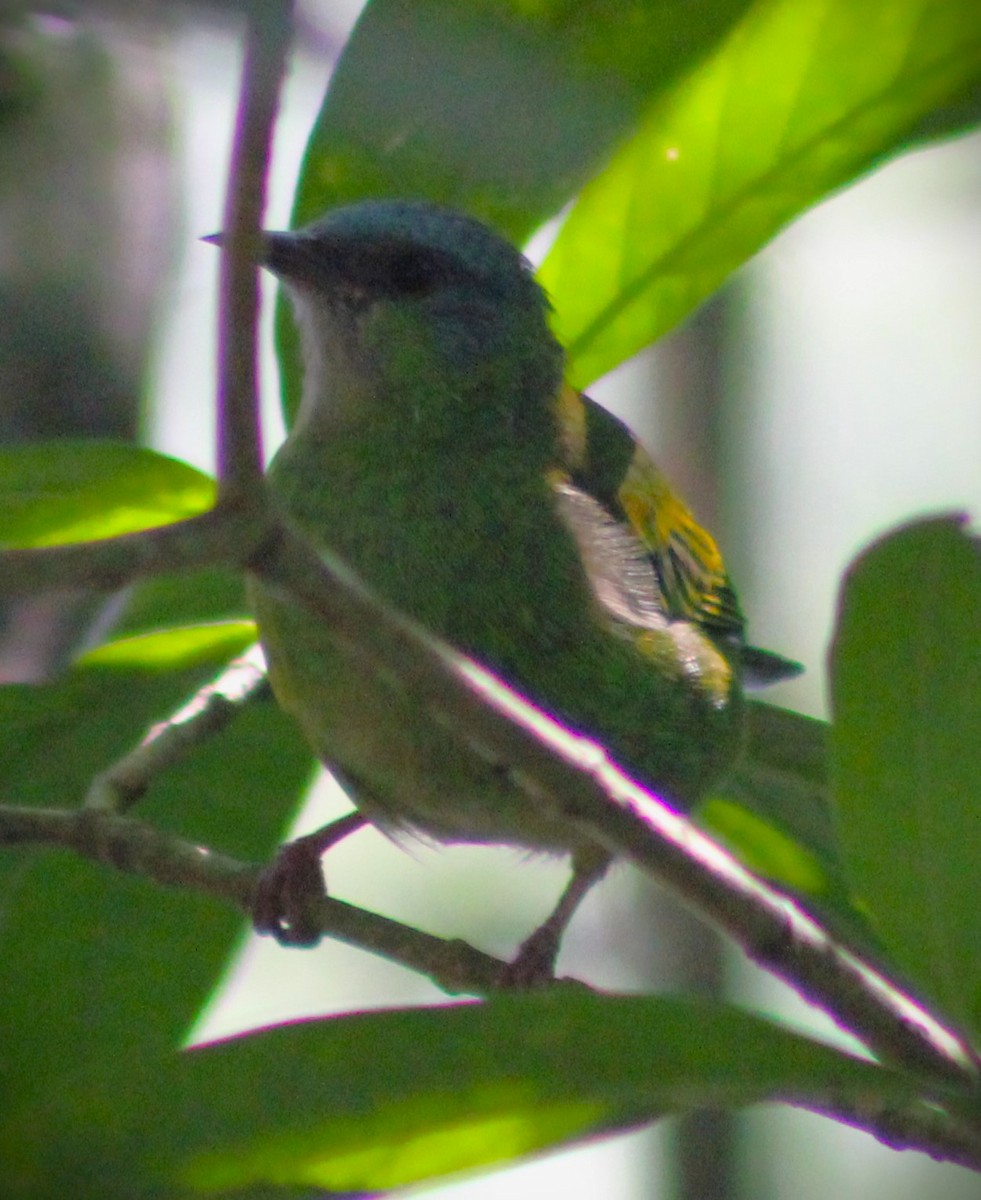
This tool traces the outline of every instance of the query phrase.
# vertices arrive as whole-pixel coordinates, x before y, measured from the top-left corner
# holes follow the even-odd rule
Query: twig
[[[160,883],[198,890],[229,903],[250,914],[255,890],[262,869],[215,852],[128,816],[91,809],[62,810],[0,806],[0,844],[35,843],[61,846],[124,871],[139,873]],[[496,989],[506,964],[460,940],[443,939],[327,896],[320,901],[320,923],[326,935],[425,975],[446,992],[488,996]],[[855,1095],[843,1089],[822,1089],[773,1097],[863,1129],[894,1149],[916,1149],[940,1161],[949,1161],[981,1171],[981,1135],[944,1108],[914,1100],[903,1103],[883,1100],[873,1094]],[[562,979],[557,986],[589,990],[580,980]]]
[[[503,763],[533,803],[543,804],[617,855],[629,857],[670,886],[739,942],[753,959],[782,976],[808,999],[820,1005],[882,1058],[929,1076],[975,1086],[977,1069],[962,1042],[851,954],[834,944],[814,921],[783,896],[756,880],[727,854],[618,771],[594,743],[570,735],[478,669],[372,598],[352,576],[335,564],[331,570],[303,539],[279,525],[270,525],[259,551],[251,555],[250,568],[303,604],[333,630],[340,644],[368,669],[395,674],[432,718],[455,731],[464,750]],[[255,545],[262,523],[219,511],[178,525],[82,547],[56,548],[47,553],[69,565],[59,570],[57,582],[78,582],[71,568],[114,586],[142,572],[233,560]],[[5,566],[38,562],[26,551],[5,556]]]
[[[37,843],[65,846],[86,857],[124,871],[140,874],[163,884],[205,892],[233,904],[251,917],[256,886],[264,868],[235,860],[132,817],[93,808],[57,809],[2,805],[0,809],[0,844]],[[441,939],[327,896],[321,900],[321,927],[326,935],[385,957],[429,977],[446,991],[485,994],[492,991],[506,964],[459,941]]]
[[[195,517],[152,529],[84,543],[0,552],[0,598],[57,588],[82,588],[110,591],[150,575],[226,565],[239,568],[263,538],[265,525],[261,516],[220,507]]]
[[[256,326],[259,296],[255,265],[259,222],[264,205],[267,168],[272,131],[291,33],[292,0],[251,5],[232,159],[221,264],[218,369],[218,419],[219,503],[214,511],[164,527],[83,544],[9,551],[0,556],[0,597],[69,586],[109,591],[148,575],[223,564],[240,566],[262,534],[262,471],[256,378]]]
[[[292,3],[286,0],[250,5],[248,25],[222,241],[218,351],[217,430],[220,497],[225,503],[233,501],[251,506],[261,485],[262,463],[257,382],[256,335],[259,301],[257,272],[259,228],[264,209],[271,138],[290,41]]]
[[[893,1150],[918,1150],[937,1161],[951,1162],[977,1172],[981,1171],[981,1136],[976,1123],[969,1125],[943,1108],[920,1102],[911,1104],[890,1104],[871,1096],[855,1096],[837,1092],[822,1105],[809,1100],[801,1105],[816,1113],[870,1133],[883,1144]]]
[[[192,749],[226,727],[244,704],[266,685],[266,673],[259,646],[254,646],[224,669],[217,678],[197,691],[192,698],[167,720],[152,726],[138,745],[93,779],[85,800],[87,808],[119,813],[125,812],[142,797],[154,779],[178,762]]]
[[[749,873],[729,854],[617,768],[597,743],[570,733],[482,669],[436,641],[405,618],[381,605],[341,567],[316,555],[301,537],[284,528],[275,532],[251,565],[254,572],[302,603],[334,632],[339,644],[366,671],[390,673],[396,663],[398,678],[417,706],[458,736],[462,751],[501,765],[530,798],[619,857],[627,857],[664,883],[742,945],[750,957],[782,977],[811,1002],[817,1004],[885,1060],[935,1079],[977,1087],[978,1073],[973,1056],[962,1040],[885,979],[836,943],[796,904]]]

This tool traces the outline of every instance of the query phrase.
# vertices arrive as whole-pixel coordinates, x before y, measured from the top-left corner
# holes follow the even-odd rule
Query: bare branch
[[[162,884],[200,891],[229,902],[251,918],[254,896],[263,867],[237,860],[188,841],[135,818],[95,808],[53,809],[2,805],[0,809],[0,846],[22,843],[43,843],[69,848],[83,856],[124,871],[142,875]],[[327,896],[321,900],[321,924],[324,934],[386,958],[428,976],[445,991],[485,994],[493,990],[506,964],[459,941],[438,938]]]
[[[975,1171],[981,1171],[981,1135],[976,1124],[969,1126],[947,1111],[924,1103],[901,1105],[885,1104],[870,1096],[857,1097],[837,1092],[823,1104],[809,1100],[801,1105],[814,1112],[872,1134],[876,1139],[893,1150],[917,1150],[938,1161],[951,1162]]]
[[[160,883],[197,890],[223,900],[249,914],[262,868],[232,859],[127,816],[89,808],[66,810],[0,806],[0,844],[30,843],[62,846],[123,871],[141,874]],[[506,964],[458,940],[445,940],[327,896],[320,901],[321,926],[327,935],[428,976],[438,986],[448,992],[489,996],[498,986]],[[917,1149],[940,1161],[949,1161],[981,1171],[981,1135],[946,1109],[914,1100],[901,1105],[870,1094],[811,1088],[805,1092],[773,1097],[863,1129],[894,1149]],[[557,986],[585,989],[582,982],[565,978]]]
[[[192,698],[167,720],[152,726],[138,745],[93,779],[85,800],[85,807],[119,813],[125,812],[141,798],[155,778],[184,758],[188,752],[226,727],[245,703],[266,683],[265,664],[257,644],[225,668],[217,678],[198,690]]]
[[[246,44],[222,240],[225,250],[221,261],[218,387],[218,460],[221,498],[250,505],[261,483],[262,470],[256,356],[256,331],[259,301],[256,263],[260,223],[264,209],[270,144],[291,35],[292,2],[277,0],[250,6]]]
[[[596,744],[569,734],[501,684],[374,599],[346,569],[326,563],[301,537],[275,524],[249,562],[252,570],[296,599],[334,631],[340,645],[368,670],[395,673],[423,710],[459,736],[462,752],[501,762],[534,803],[545,805],[615,854],[628,857],[668,885],[742,945],[750,957],[783,977],[809,1000],[820,1005],[882,1058],[924,1075],[973,1086],[978,1078],[973,1058],[963,1042],[881,976],[836,943],[798,906],[756,879],[713,842],[619,771]],[[50,554],[111,587],[142,572],[239,560],[256,544],[259,522],[219,510],[192,521],[87,546],[56,548]],[[5,556],[4,566],[29,565],[20,578],[30,578],[43,552],[24,551]],[[59,582],[78,582],[78,575],[59,576]]]
[[[198,516],[156,528],[84,543],[5,551],[0,554],[0,597],[26,594],[57,588],[86,588],[108,592],[150,575],[225,565],[239,568],[263,538],[264,522],[260,516],[244,514],[231,507],[219,507]]]
[[[596,743],[570,733],[487,672],[436,641],[411,622],[380,604],[343,568],[316,555],[303,539],[284,528],[275,532],[251,565],[256,574],[301,602],[336,634],[339,645],[367,671],[396,674],[421,711],[459,736],[461,751],[501,764],[535,804],[547,806],[556,820],[565,820],[617,856],[629,857],[735,939],[753,960],[781,976],[806,999],[818,1005],[885,1060],[928,1077],[975,1087],[978,1080],[976,1061],[964,1041],[909,998],[898,984],[884,978],[840,945],[794,902],[753,876],[727,852],[620,770]]]

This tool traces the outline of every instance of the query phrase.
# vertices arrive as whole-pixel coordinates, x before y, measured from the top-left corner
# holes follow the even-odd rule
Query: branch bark
[[[259,513],[242,511],[236,506],[228,503],[195,517],[156,528],[85,543],[0,551],[0,597],[23,595],[59,588],[80,588],[109,592],[150,576],[219,566],[240,567],[265,537],[266,525]]]
[[[0,845],[43,844],[69,848],[83,856],[124,871],[139,873],[160,883],[204,892],[249,913],[262,866],[237,861],[133,818],[109,811],[83,807],[71,810],[0,806]],[[450,993],[493,994],[506,964],[459,940],[443,939],[324,895],[320,903],[320,924],[326,935],[427,975],[437,986]],[[864,1130],[894,1149],[917,1149],[940,1161],[948,1161],[981,1171],[981,1133],[951,1111],[919,1101],[901,1105],[842,1090],[818,1094],[773,1096]],[[562,979],[555,986],[587,988],[580,980]]]
[[[751,874],[727,852],[617,768],[597,743],[570,733],[479,666],[436,641],[404,617],[385,608],[342,567],[317,555],[300,536],[281,526],[251,565],[266,582],[280,587],[326,623],[362,670],[396,673],[414,703],[434,721],[455,731],[465,751],[501,764],[533,802],[574,825],[617,857],[629,857],[735,939],[753,960],[782,977],[807,1000],[817,1004],[885,1060],[937,1080],[977,1086],[978,1072],[973,1054],[963,1041],[886,979],[832,940],[798,905]]]
[[[262,483],[262,461],[257,380],[257,328],[259,296],[257,272],[259,231],[266,198],[268,165],[274,125],[291,37],[293,3],[286,0],[250,6],[249,19],[224,221],[221,267],[218,354],[218,468],[221,499],[250,505]]]

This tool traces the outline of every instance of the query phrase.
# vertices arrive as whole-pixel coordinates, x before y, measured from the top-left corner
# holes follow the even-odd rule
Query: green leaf
[[[828,725],[822,721],[760,701],[751,700],[746,703],[745,739],[741,758],[719,791],[724,797],[753,812],[763,823],[783,831],[801,847],[806,860],[819,860],[826,870],[835,871],[840,865],[828,775]],[[800,867],[804,875],[811,875],[812,867]],[[745,829],[750,838],[755,838],[748,824]],[[772,878],[783,879],[779,871],[774,871]],[[735,836],[735,829],[730,828],[727,836]]]
[[[158,526],[204,512],[214,505],[215,481],[185,463],[143,448],[99,440],[71,441],[65,440],[0,450],[0,547],[46,546],[91,540]]]
[[[861,556],[846,575],[832,657],[832,765],[842,847],[852,885],[886,946],[924,994],[933,997],[961,1025],[981,1030],[981,870],[981,550],[955,517],[920,521],[883,538]]]
[[[580,196],[542,268],[541,279],[556,304],[556,332],[569,350],[571,376],[581,385],[595,379],[673,327],[797,214],[927,132],[931,115],[944,132],[955,120],[950,114],[981,81],[981,25],[974,0],[759,0],[716,53],[651,108],[638,131]]]
[[[720,0],[701,7],[693,21],[690,0],[545,0],[530,5],[522,0],[373,0],[364,10],[338,64],[306,150],[294,208],[293,226],[307,223],[330,207],[375,196],[418,197],[453,205],[491,222],[519,244],[567,202],[634,126],[644,107],[714,46],[748,7],[750,0]],[[297,350],[291,323],[280,304],[277,331],[287,412],[293,412],[299,395]]]
[[[849,889],[849,881],[836,830],[829,774],[829,724],[761,701],[747,701],[743,754],[722,785],[694,811],[697,823],[726,845],[747,867],[789,893],[832,935],[875,963],[885,964],[881,943]]]
[[[133,1077],[143,1066],[169,1057],[201,1010],[244,926],[241,914],[213,898],[161,886],[59,850],[6,845],[0,852],[0,1183],[2,1196],[97,1195],[87,1171],[97,1163],[100,1142],[122,1117]],[[164,672],[117,668],[77,668],[58,683],[0,688],[0,760],[3,764],[3,799],[20,805],[65,806],[79,803],[92,776],[134,745],[150,725],[165,718],[215,673],[220,658],[190,669]],[[252,862],[268,859],[311,772],[311,755],[291,721],[271,702],[255,702],[226,729],[154,783],[137,813],[161,827]],[[80,1174],[75,1185],[55,1186],[44,1174],[47,1162],[71,1160]],[[104,1194],[125,1194],[134,1181],[128,1164],[117,1162],[118,1179]],[[21,1138],[25,1120],[34,1132]]]
[[[244,592],[244,583],[240,574],[226,568],[213,568],[179,575],[163,575],[143,580],[129,592],[124,612],[112,632],[117,635],[135,634],[195,623],[214,622],[232,619],[248,619],[250,615]]]
[[[257,640],[256,625],[251,621],[222,621],[196,625],[188,625],[115,639],[85,653],[79,660],[80,666],[141,667],[159,670],[186,668],[202,662],[211,662],[240,653]]]
[[[860,1099],[866,1108],[910,1101],[916,1086],[903,1077],[733,1008],[695,1000],[591,995],[570,991],[498,998],[490,1004],[374,1013],[280,1027],[178,1056],[130,1060],[126,1091],[116,1096],[87,1088],[77,1073],[45,1112],[0,1116],[0,1145],[16,1140],[21,1154],[36,1155],[52,1196],[210,1196],[266,1197],[299,1188],[355,1193],[386,1190],[496,1164],[694,1108],[784,1099],[821,1108],[831,1097]],[[72,1119],[85,1122],[69,1140],[57,1136]]]
[[[553,0],[533,4],[495,0],[373,0],[364,10],[338,64],[308,146],[294,211],[297,224],[313,219],[330,206],[374,196],[419,196],[461,207],[492,222],[520,243],[575,192],[619,139],[629,131],[645,105],[715,44],[749,6],[749,0],[725,0],[703,7],[694,21],[687,0],[593,0],[585,5]]]
[[[698,823],[735,851],[744,864],[757,873],[796,891],[818,896],[828,890],[828,877],[820,859],[799,842],[786,834],[777,826],[759,817],[749,806],[731,801],[721,796],[713,796],[698,808]]]

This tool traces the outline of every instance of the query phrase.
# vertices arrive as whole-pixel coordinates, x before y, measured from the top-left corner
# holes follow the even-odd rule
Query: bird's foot
[[[312,947],[318,943],[322,935],[320,905],[326,893],[320,862],[322,855],[332,846],[366,822],[359,813],[351,813],[310,834],[290,842],[280,848],[273,863],[259,875],[252,901],[253,925],[257,933],[273,935],[282,945],[294,947]]]
[[[556,931],[552,923],[547,921],[533,932],[522,944],[515,958],[503,967],[499,974],[498,983],[501,988],[517,990],[528,990],[546,987],[555,981],[554,969],[561,939],[561,930]]]

